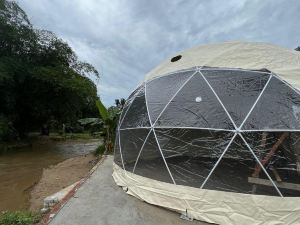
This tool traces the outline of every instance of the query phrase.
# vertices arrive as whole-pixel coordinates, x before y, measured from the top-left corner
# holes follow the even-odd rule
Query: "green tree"
[[[99,75],[96,69],[91,65],[85,62],[80,61],[69,45],[50,31],[42,30],[34,30],[26,14],[14,1],[0,0],[0,106],[0,118],[2,118],[2,127],[13,127],[20,136],[25,135],[27,131],[39,129],[42,125],[54,120],[58,124],[67,123],[71,124],[84,117],[94,117],[98,114],[94,103],[97,98],[97,89],[91,78],[98,79]],[[5,139],[3,134],[0,138]]]

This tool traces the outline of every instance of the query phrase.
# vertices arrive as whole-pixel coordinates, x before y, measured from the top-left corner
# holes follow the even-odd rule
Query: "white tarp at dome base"
[[[193,188],[179,185],[175,187],[171,184],[161,182],[134,174],[121,169],[118,165],[114,164],[114,170],[113,177],[118,186],[122,186],[124,190],[128,194],[138,198],[148,203],[171,209],[180,213],[187,213],[188,217],[199,220],[222,225],[288,225],[299,225],[300,199],[288,198],[276,198],[268,196],[255,195],[248,195],[236,193],[232,193]]]
[[[225,68],[225,64],[214,63],[214,67],[209,67],[197,56],[203,54],[204,46],[184,53],[169,66],[167,61],[153,70],[143,84],[138,87],[129,97],[121,114],[115,144],[115,157],[114,178],[117,184],[124,187],[128,193],[148,202],[178,211],[187,213],[191,217],[213,223],[224,224],[249,224],[300,224],[300,92],[267,67],[256,67],[250,70],[248,67],[236,62],[238,69],[230,63],[233,58],[239,59],[237,55],[227,57],[229,67]],[[181,62],[188,54],[194,61]],[[230,49],[235,49],[234,43],[230,43]],[[207,50],[207,60],[211,59]],[[251,44],[255,47],[262,44]],[[255,61],[249,58],[249,63]],[[247,44],[237,46],[251,46]],[[260,57],[260,66],[263,61]]]

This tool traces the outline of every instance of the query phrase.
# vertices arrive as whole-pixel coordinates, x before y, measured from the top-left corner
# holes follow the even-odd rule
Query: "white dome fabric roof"
[[[186,50],[173,55],[164,61],[145,76],[145,80],[149,80],[175,71],[186,69],[197,66],[219,67],[230,68],[238,68],[252,70],[256,70],[267,69],[276,74],[299,90],[300,88],[300,52],[290,49],[280,47],[266,43],[244,42],[228,42],[223,43],[204,45]],[[181,59],[175,62],[171,62],[171,58],[178,55],[182,55]]]

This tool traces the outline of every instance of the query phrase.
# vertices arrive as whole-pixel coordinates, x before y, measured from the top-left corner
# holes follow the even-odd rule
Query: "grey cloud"
[[[126,97],[143,79],[144,75],[166,57],[171,55],[178,51],[201,44],[234,40],[264,41],[295,49],[300,43],[300,31],[299,27],[300,15],[300,1],[296,0],[287,1],[273,0],[230,0],[226,1],[216,0],[207,1],[201,0],[188,1],[180,0],[156,1],[136,0],[128,1],[122,0],[116,1],[100,0],[19,0],[20,4],[28,14],[34,26],[53,31],[69,43],[74,49],[82,60],[90,62],[103,74],[99,84],[99,94],[107,105],[112,104],[115,98]]]

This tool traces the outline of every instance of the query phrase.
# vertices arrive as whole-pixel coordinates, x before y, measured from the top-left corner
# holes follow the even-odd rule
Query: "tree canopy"
[[[20,8],[16,2],[4,0],[0,0],[0,140],[6,139],[13,133],[19,135],[23,135],[32,130],[38,129],[44,124],[54,123],[58,124],[67,123],[71,123],[85,117],[95,117],[97,114],[97,109],[95,105],[97,98],[97,91],[96,86],[91,79],[93,75],[97,80],[99,77],[97,70],[91,65],[85,62],[80,61],[70,46],[65,42],[50,31],[34,29],[25,12]]]

